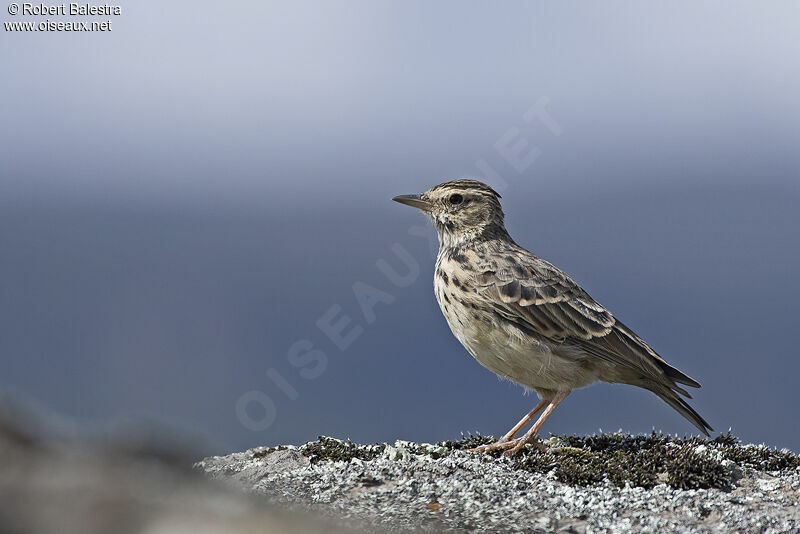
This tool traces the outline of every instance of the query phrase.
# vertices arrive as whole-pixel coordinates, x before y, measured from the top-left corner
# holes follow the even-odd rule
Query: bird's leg
[[[471,452],[488,452],[508,447],[504,445],[509,443],[515,435],[543,409],[550,403],[550,399],[543,399],[529,412],[511,429],[507,433],[494,443],[477,447],[469,450]]]
[[[541,411],[549,404],[550,400],[548,399],[543,399],[527,414],[511,429],[498,441],[505,442],[509,441],[525,426]]]
[[[514,447],[504,453],[504,455],[511,456],[520,451],[527,443],[531,443],[535,440],[538,433],[541,428],[560,402],[564,400],[571,392],[568,390],[556,392],[555,396],[552,398],[542,414],[536,422],[526,434],[521,438],[515,440],[516,444]]]

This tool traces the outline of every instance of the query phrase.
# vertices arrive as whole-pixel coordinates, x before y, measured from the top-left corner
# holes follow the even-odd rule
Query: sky
[[[791,2],[558,3],[532,2],[241,2],[229,5],[141,0],[108,17],[0,15],[1,21],[112,20],[111,32],[0,32],[0,393],[85,429],[152,426],[185,439],[204,452],[222,453],[254,446],[306,442],[324,434],[363,442],[454,439],[466,431],[501,435],[535,404],[537,399],[479,366],[451,335],[432,294],[435,235],[422,215],[389,200],[460,176],[485,180],[501,190],[508,229],[518,243],[569,272],[592,296],[648,341],[665,359],[703,384],[691,403],[717,431],[731,431],[743,440],[800,451],[800,429],[791,423],[800,396],[795,383],[800,370],[796,338],[800,220],[800,119],[799,6]],[[650,393],[629,386],[599,384],[573,393],[547,422],[544,433],[639,432],[693,433],[694,428]],[[357,296],[380,294],[380,301],[365,309]]]

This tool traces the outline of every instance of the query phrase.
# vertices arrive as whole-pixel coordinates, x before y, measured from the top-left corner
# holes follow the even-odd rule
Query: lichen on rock
[[[704,532],[757,531],[775,533],[800,531],[800,457],[788,451],[779,451],[760,445],[743,445],[729,433],[710,439],[672,437],[657,433],[636,436],[614,433],[585,436],[554,436],[544,441],[544,447],[527,447],[516,457],[468,452],[472,447],[493,442],[491,436],[471,435],[435,444],[400,442],[364,445],[327,437],[291,449],[295,462],[271,461],[269,454],[279,454],[278,449],[259,448],[229,457],[209,458],[198,465],[212,477],[238,480],[250,491],[264,496],[271,502],[295,509],[323,513],[371,531],[416,532],[659,532]],[[231,465],[236,465],[242,475],[231,475]]]

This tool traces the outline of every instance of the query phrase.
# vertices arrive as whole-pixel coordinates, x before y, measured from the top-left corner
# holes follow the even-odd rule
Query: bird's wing
[[[635,333],[613,317],[611,313],[598,303],[565,273],[550,263],[522,249],[513,249],[504,254],[482,262],[472,280],[479,292],[492,303],[494,310],[507,320],[538,335],[555,342],[575,346],[596,357],[639,372],[644,376],[661,381],[666,378],[671,388],[688,395],[676,382],[699,388],[698,383],[667,363]]]

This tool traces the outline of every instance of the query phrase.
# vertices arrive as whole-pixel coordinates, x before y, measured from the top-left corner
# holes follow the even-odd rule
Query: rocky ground
[[[402,532],[747,532],[800,532],[800,458],[794,454],[751,445],[742,446],[733,437],[724,435],[712,440],[606,434],[584,437],[556,437],[512,459],[468,452],[469,448],[492,440],[480,436],[436,445],[411,443],[360,445],[325,437],[301,446],[259,448],[200,461],[181,450],[130,433],[104,439],[59,432],[23,411],[9,411],[0,402],[0,533],[127,534],[206,534]]]
[[[235,454],[205,459],[194,466],[212,478],[233,481],[271,503],[301,513],[325,515],[341,525],[367,531],[436,532],[552,532],[575,533],[622,532],[731,532],[800,533],[800,457],[786,451],[775,451],[762,446],[742,445],[729,435],[710,440],[672,438],[660,435],[640,436],[606,434],[586,437],[553,437],[542,451],[532,448],[516,459],[466,452],[466,448],[492,440],[480,436],[436,445],[399,442],[393,444],[359,445],[328,438],[296,447],[258,448]]]

